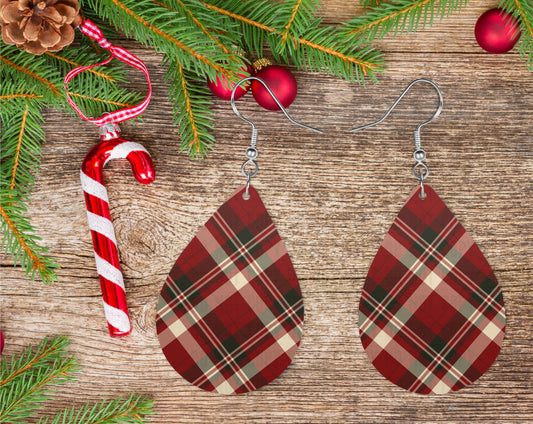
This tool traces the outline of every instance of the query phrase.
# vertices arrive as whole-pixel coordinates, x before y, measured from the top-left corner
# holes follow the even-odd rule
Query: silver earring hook
[[[410,89],[414,85],[418,83],[423,82],[427,83],[433,86],[436,90],[439,97],[439,104],[437,109],[432,117],[428,120],[419,124],[414,132],[415,142],[415,146],[417,150],[421,149],[421,140],[420,131],[423,126],[432,122],[439,116],[443,108],[443,99],[441,91],[437,84],[430,80],[425,78],[421,78],[413,81],[408,85],[395,101],[392,105],[382,117],[378,120],[372,123],[351,129],[349,132],[355,132],[378,124],[382,122],[389,116],[392,111]]]
[[[234,112],[239,118],[249,123],[252,127],[252,144],[254,148],[257,140],[257,135],[258,131],[256,127],[254,122],[247,118],[242,115],[238,110],[235,103],[235,93],[238,87],[247,81],[255,80],[261,83],[269,93],[275,101],[288,120],[294,124],[306,129],[322,134],[322,131],[299,122],[293,119],[286,110],[268,85],[265,81],[258,77],[252,76],[248,76],[238,81],[232,91],[231,98],[231,105]]]
[[[421,138],[420,131],[423,126],[432,122],[439,116],[443,108],[443,99],[441,91],[437,84],[428,79],[422,78],[413,81],[407,86],[383,116],[378,120],[372,123],[351,129],[349,132],[354,132],[379,124],[385,120],[412,86],[420,82],[424,82],[433,86],[436,90],[439,97],[439,104],[435,112],[431,118],[419,124],[414,132],[415,144],[415,149],[413,156],[416,162],[412,169],[414,177],[420,181],[421,190],[420,194],[420,198],[424,199],[426,197],[424,189],[424,180],[429,176],[429,169],[427,165],[424,161],[426,158],[426,153],[421,146]]]
[[[251,125],[252,129],[251,143],[245,153],[246,159],[241,168],[241,172],[247,179],[245,192],[242,197],[247,200],[249,197],[249,190],[251,179],[258,173],[258,166],[255,160],[258,156],[257,145],[258,130],[254,122],[242,115],[238,110],[235,103],[235,92],[243,83],[254,80],[259,82],[263,85],[290,122],[303,128],[322,134],[324,132],[317,129],[301,123],[293,119],[286,110],[265,81],[260,78],[253,76],[249,76],[238,81],[232,91],[231,96],[231,105],[234,112],[238,117]],[[249,164],[252,168],[248,167],[248,170],[246,169]]]

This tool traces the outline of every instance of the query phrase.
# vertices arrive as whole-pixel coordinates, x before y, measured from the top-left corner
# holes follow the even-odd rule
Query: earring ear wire
[[[412,157],[418,162],[414,165],[412,170],[414,177],[420,181],[421,189],[420,197],[425,198],[424,186],[423,183],[429,174],[429,167],[423,162],[426,158],[426,153],[421,146],[421,138],[420,131],[423,126],[432,122],[439,116],[443,108],[443,98],[441,90],[436,83],[428,79],[421,78],[412,81],[402,92],[387,111],[381,118],[374,122],[349,130],[350,133],[368,128],[378,124],[384,121],[405,95],[409,91],[411,87],[418,83],[427,83],[434,87],[439,97],[439,103],[437,108],[432,117],[418,125],[414,132],[415,146],[415,150]],[[417,173],[417,169],[419,169],[418,175]]]
[[[420,143],[420,131],[423,126],[432,122],[439,116],[443,108],[443,98],[442,93],[440,89],[436,83],[428,79],[422,78],[412,81],[397,98],[392,105],[382,117],[375,122],[351,129],[349,132],[355,132],[378,124],[384,121],[405,95],[415,84],[424,82],[429,84],[433,86],[437,92],[439,99],[439,103],[437,109],[433,115],[429,120],[423,122],[418,125],[415,131],[415,146],[417,149],[421,149]]]
[[[258,155],[257,147],[258,129],[253,121],[243,116],[238,110],[235,103],[235,94],[238,87],[248,81],[257,81],[263,85],[275,101],[281,110],[290,122],[296,125],[309,130],[322,134],[322,131],[299,122],[292,118],[268,85],[265,81],[258,77],[253,76],[249,76],[238,81],[232,91],[231,96],[231,105],[234,112],[238,117],[252,126],[252,133],[250,147],[248,147],[245,153],[246,159],[241,168],[241,172],[247,179],[245,192],[242,196],[247,200],[249,197],[249,189],[252,177],[254,177],[258,172],[258,166],[255,160]]]
[[[263,85],[275,101],[288,120],[294,124],[303,128],[322,134],[324,132],[322,131],[299,122],[292,118],[268,85],[265,81],[258,77],[253,76],[249,76],[239,80],[233,89],[231,95],[231,105],[234,112],[239,118],[249,123],[252,127],[252,138],[251,143],[254,148],[257,141],[257,135],[258,131],[256,127],[254,122],[247,118],[242,115],[238,110],[235,103],[235,93],[238,87],[244,83],[248,81],[257,81]]]

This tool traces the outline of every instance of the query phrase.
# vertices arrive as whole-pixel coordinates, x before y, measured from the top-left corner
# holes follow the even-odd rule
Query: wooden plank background
[[[126,161],[110,162],[105,172],[134,332],[126,338],[113,339],[108,336],[78,171],[86,152],[97,142],[97,132],[93,125],[51,110],[45,115],[47,140],[41,170],[29,212],[45,244],[62,265],[58,283],[50,287],[27,281],[22,271],[11,267],[9,258],[2,257],[0,326],[6,338],[5,355],[17,352],[47,335],[66,334],[72,341],[71,349],[83,367],[76,382],[59,388],[56,400],[45,407],[42,415],[51,415],[65,406],[138,392],[155,398],[154,423],[314,422],[319,423],[477,422],[532,423],[532,326],[533,322],[532,269],[532,141],[533,79],[516,52],[494,56],[481,51],[472,33],[479,14],[498,4],[498,0],[471,0],[466,8],[422,32],[379,42],[389,65],[379,84],[359,86],[321,74],[295,72],[299,87],[298,97],[289,110],[295,118],[324,130],[323,136],[293,126],[278,113],[264,112],[248,95],[239,102],[241,111],[259,123],[259,174],[254,182],[285,243],[299,277],[305,303],[305,328],[302,343],[291,366],[276,381],[251,394],[230,397],[211,394],[192,386],[173,371],[160,350],[154,323],[156,302],[165,277],[181,251],[213,212],[244,182],[239,170],[250,135],[249,126],[235,117],[228,102],[215,100],[217,149],[205,160],[191,160],[178,152],[179,141],[171,119],[171,109],[159,57],[131,40],[120,43],[147,62],[154,84],[154,97],[142,123],[122,126],[124,135],[148,147],[157,168],[157,180],[147,187],[136,184]],[[389,383],[371,366],[357,336],[357,306],[366,272],[383,238],[416,181],[411,177],[413,142],[412,133],[417,123],[433,114],[437,95],[427,86],[414,87],[390,118],[378,127],[350,135],[345,130],[377,119],[412,79],[428,76],[442,87],[445,108],[439,119],[421,132],[432,174],[428,181],[471,234],[491,264],[503,290],[507,311],[507,333],[500,355],[489,371],[471,386],[451,395],[431,396],[414,395]],[[344,22],[360,11],[355,1],[325,0],[320,13],[328,23]]]

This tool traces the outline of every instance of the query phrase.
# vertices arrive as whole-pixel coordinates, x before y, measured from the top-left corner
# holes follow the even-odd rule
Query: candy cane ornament
[[[80,176],[86,204],[88,221],[93,241],[94,253],[96,264],[102,290],[104,309],[111,336],[124,336],[130,333],[131,329],[122,273],[120,269],[116,237],[111,219],[107,191],[104,185],[103,174],[103,167],[112,159],[126,158],[130,162],[134,176],[141,184],[148,184],[155,180],[155,172],[153,163],[147,150],[141,145],[123,138],[117,137],[102,141],[90,150],[82,164]]]
[[[111,336],[126,336],[132,331],[126,300],[123,277],[120,267],[115,233],[111,220],[108,197],[103,178],[103,168],[110,159],[126,158],[130,163],[135,177],[141,184],[148,184],[155,180],[155,169],[150,155],[142,145],[121,137],[119,129],[115,124],[138,116],[147,108],[151,97],[151,84],[147,68],[143,62],[123,48],[113,45],[105,39],[99,28],[88,19],[79,28],[82,33],[93,39],[104,49],[108,50],[111,54],[109,58],[97,64],[74,68],[65,76],[64,83],[67,101],[83,119],[100,126],[100,142],[90,150],[82,164],[80,176],[86,204],[88,221],[93,241],[94,254],[102,291],[105,314]],[[148,81],[148,93],[143,101],[137,105],[107,113],[99,118],[90,118],[75,104],[68,91],[67,85],[76,75],[91,68],[109,63],[113,57],[142,71]]]

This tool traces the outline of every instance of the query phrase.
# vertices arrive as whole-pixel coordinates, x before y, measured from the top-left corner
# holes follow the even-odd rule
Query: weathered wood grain
[[[147,187],[135,183],[127,162],[113,161],[105,172],[133,327],[132,335],[118,340],[108,337],[78,174],[83,157],[98,138],[94,126],[51,110],[47,114],[43,162],[29,213],[44,243],[62,265],[59,284],[49,287],[27,281],[21,271],[10,266],[9,258],[1,257],[0,326],[7,340],[5,354],[11,354],[49,334],[66,334],[72,339],[71,349],[83,366],[76,382],[60,388],[56,398],[42,412],[49,416],[65,406],[139,391],[156,399],[155,423],[268,422],[364,423],[433,422],[523,423],[532,421],[533,313],[532,277],[533,236],[531,229],[533,80],[516,53],[496,56],[483,53],[473,38],[473,25],[480,14],[498,2],[476,0],[458,14],[414,35],[379,42],[387,57],[388,69],[377,85],[358,86],[326,75],[296,72],[300,93],[289,111],[297,119],[326,131],[323,136],[292,126],[279,113],[263,112],[248,95],[238,102],[242,113],[259,122],[259,174],[253,182],[274,220],[292,258],[303,291],[306,313],[304,338],[292,364],[280,378],[253,394],[230,397],[213,395],[193,387],[172,370],[160,350],[155,330],[155,304],[166,275],[177,257],[205,221],[243,181],[239,170],[250,135],[248,126],[234,116],[227,102],[215,100],[217,149],[205,160],[191,160],[178,152],[179,146],[159,57],[127,39],[122,43],[147,62],[155,85],[153,100],[141,123],[123,126],[123,134],[149,148],[157,169],[157,180]],[[419,121],[433,114],[437,95],[426,86],[415,87],[384,124],[362,132],[348,135],[345,130],[378,119],[412,78],[429,77],[442,87],[445,109],[437,121],[422,130],[422,143],[428,152],[431,184],[474,238],[489,261],[503,289],[508,315],[507,333],[500,355],[488,372],[473,385],[455,394],[429,397],[410,394],[386,381],[370,364],[357,337],[357,304],[368,267],[391,223],[416,181],[411,176],[413,142],[412,132]],[[354,1],[326,0],[321,13],[329,24],[345,21],[360,10]]]

